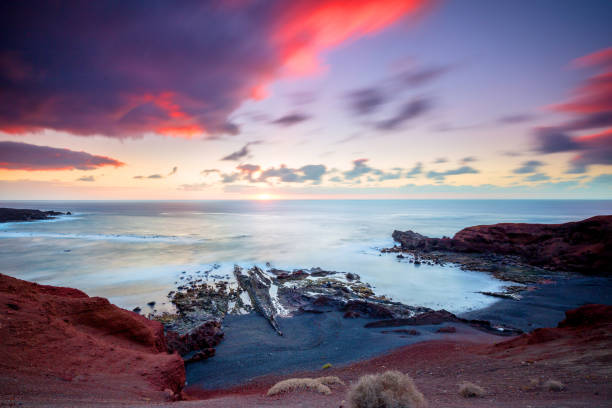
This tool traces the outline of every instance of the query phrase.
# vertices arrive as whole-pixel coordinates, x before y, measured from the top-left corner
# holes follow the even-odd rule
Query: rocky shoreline
[[[554,272],[575,272],[587,275],[612,276],[612,215],[601,215],[580,221],[561,224],[520,224],[506,223],[468,227],[458,232],[454,237],[430,238],[413,231],[394,231],[392,237],[400,245],[382,250],[385,252],[409,253],[415,263],[430,262],[438,264],[451,263],[459,264],[464,269],[490,272],[500,279],[524,283],[532,283]]]
[[[58,216],[65,215],[72,215],[69,211],[65,213],[56,211],[44,211],[33,209],[22,209],[4,208],[0,208],[0,223],[13,222],[21,222],[36,221],[54,219]]]

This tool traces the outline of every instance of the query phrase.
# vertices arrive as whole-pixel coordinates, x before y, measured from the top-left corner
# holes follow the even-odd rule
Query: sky
[[[541,0],[537,1],[315,0],[242,0],[165,2],[167,1],[59,1],[1,2],[0,13],[0,199],[233,199],[450,198],[541,198],[612,199],[612,2],[604,1]]]

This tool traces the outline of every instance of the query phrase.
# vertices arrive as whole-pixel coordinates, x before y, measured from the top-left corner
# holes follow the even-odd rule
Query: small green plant
[[[322,368],[323,369],[328,369],[332,368],[332,364],[331,363],[327,363],[323,365]]]

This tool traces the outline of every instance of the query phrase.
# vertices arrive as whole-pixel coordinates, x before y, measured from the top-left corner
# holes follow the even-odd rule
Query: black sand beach
[[[478,336],[479,341],[490,342],[502,341],[503,337],[485,333],[463,324],[452,324],[458,331],[453,334],[436,333],[439,328],[451,324],[376,328],[363,328],[365,324],[376,319],[344,319],[339,311],[317,314],[304,314],[278,320],[284,336],[278,336],[270,327],[266,320],[258,315],[228,316],[224,322],[225,339],[217,348],[215,357],[205,361],[186,365],[188,386],[206,389],[224,388],[247,383],[258,376],[285,374],[301,371],[322,369],[324,364],[343,365],[381,355],[399,347],[424,341],[441,339],[466,340]],[[564,317],[564,311],[589,303],[612,304],[612,279],[587,277],[558,278],[554,283],[536,285],[536,289],[523,292],[521,301],[501,299],[490,307],[462,314],[460,318],[481,319],[529,331],[541,327],[553,327]],[[417,336],[393,331],[402,329],[419,331]]]

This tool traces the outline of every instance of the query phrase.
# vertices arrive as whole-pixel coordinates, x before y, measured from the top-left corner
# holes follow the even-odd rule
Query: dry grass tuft
[[[285,380],[279,382],[269,389],[266,396],[272,396],[285,393],[299,391],[313,391],[325,395],[331,394],[330,388],[316,379],[308,378],[294,378]]]
[[[549,391],[554,391],[556,392],[561,391],[565,388],[563,383],[552,379],[547,381],[543,384],[544,388]]]
[[[397,371],[387,371],[383,373],[375,375],[366,375],[360,378],[358,382],[350,390],[348,396],[350,407],[355,408],[423,408],[427,406],[426,401],[422,393],[420,393],[409,376]]]
[[[270,396],[297,391],[312,391],[327,395],[331,394],[331,389],[328,387],[335,385],[346,385],[341,379],[336,376],[326,376],[314,379],[310,378],[296,378],[284,380],[279,382],[269,389],[266,396]]]
[[[486,394],[485,390],[481,387],[477,385],[470,382],[464,382],[459,385],[459,394],[464,397],[467,398],[482,397]]]
[[[320,377],[315,379],[324,385],[328,386],[337,385],[345,385],[345,384],[339,377],[335,376],[327,376],[323,377]]]

